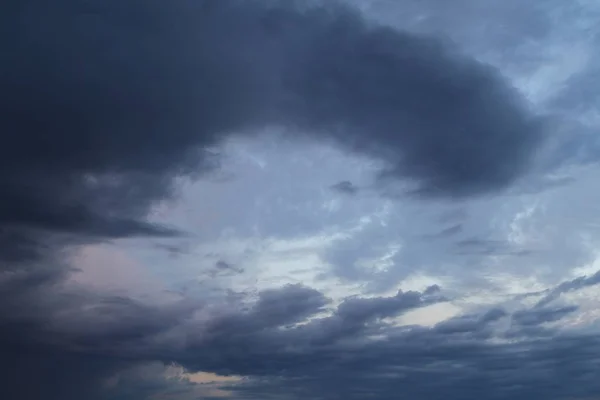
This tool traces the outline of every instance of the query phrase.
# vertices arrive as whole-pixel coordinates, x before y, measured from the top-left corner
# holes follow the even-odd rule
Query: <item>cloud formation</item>
[[[174,362],[192,371],[212,371],[221,375],[246,376],[245,380],[230,380],[215,386],[236,396],[255,398],[287,394],[297,399],[307,394],[324,398],[362,398],[366,395],[381,398],[398,391],[420,398],[462,398],[482,390],[483,379],[486,389],[484,399],[500,399],[510,395],[525,398],[535,394],[554,399],[578,395],[583,384],[587,390],[596,386],[593,374],[597,361],[598,337],[559,335],[543,326],[573,311],[568,308],[549,310],[528,309],[510,313],[500,309],[492,309],[483,313],[458,317],[432,327],[397,327],[389,318],[442,300],[435,286],[423,292],[401,293],[392,297],[347,299],[328,317],[317,317],[329,302],[317,290],[295,285],[261,293],[247,310],[208,312],[199,307],[192,314],[177,307],[163,310],[141,307],[133,303],[111,300],[103,312],[84,314],[57,312],[65,316],[59,325],[38,328],[48,342],[35,348],[27,347],[28,357],[13,360],[13,381],[2,386],[3,394],[25,393],[32,398],[40,398],[43,390],[45,398],[68,399],[84,394],[94,398],[114,398],[169,393],[192,397],[201,388],[191,384],[189,376],[169,377],[169,365]],[[152,366],[150,374],[132,376],[129,371],[149,368],[149,359],[165,362],[167,367]],[[25,350],[12,340],[13,350],[6,352],[9,361]],[[76,369],[82,378],[76,382],[59,374]],[[57,362],[62,364],[50,374],[41,370]],[[88,299],[84,308],[99,304],[98,300]],[[117,325],[108,324],[105,315],[119,320]],[[502,322],[511,320],[517,325],[505,327]],[[69,340],[53,341],[66,335]],[[45,318],[56,321],[56,314]],[[550,384],[558,379],[561,385]]]
[[[0,124],[8,139],[0,154],[3,203],[0,211],[5,247],[11,247],[16,237],[42,231],[106,237],[174,234],[168,229],[143,221],[152,202],[171,193],[173,177],[194,174],[215,166],[217,156],[209,149],[232,133],[252,132],[273,125],[285,127],[292,134],[332,143],[384,162],[385,175],[410,179],[422,193],[447,196],[486,192],[504,188],[523,173],[540,139],[539,120],[529,112],[525,103],[492,67],[474,61],[433,39],[420,37],[374,24],[353,9],[333,2],[291,2],[179,0],[171,3],[133,0],[114,2],[67,0],[51,5],[35,0],[12,2],[2,17],[5,51],[10,60],[2,64],[2,117]],[[28,244],[23,241],[16,248],[25,253]]]
[[[177,195],[179,178],[194,178],[220,167],[220,146],[229,138],[254,136],[273,127],[290,140],[322,143],[377,162],[380,183],[395,182],[424,197],[462,200],[507,189],[527,172],[543,142],[542,120],[499,71],[440,40],[381,24],[347,3],[329,1],[155,0],[61,0],[52,4],[39,0],[11,0],[0,17],[1,42],[6,58],[0,65],[0,125],[5,143],[0,147],[0,368],[0,397],[47,400],[156,398],[275,397],[334,399],[407,397],[437,399],[478,397],[484,399],[541,397],[553,399],[586,395],[600,389],[592,374],[597,369],[598,337],[560,333],[551,326],[577,310],[575,306],[548,308],[545,299],[537,307],[512,310],[494,307],[424,327],[402,324],[403,316],[447,303],[454,297],[437,286],[358,296],[343,295],[338,302],[320,289],[303,284],[213,293],[185,293],[159,288],[160,299],[104,292],[70,280],[84,265],[76,256],[82,245],[128,238],[178,237],[184,233],[153,218],[154,206]],[[225,256],[216,258],[206,276],[230,279],[246,271]],[[428,239],[461,238],[468,229],[457,212],[445,216],[446,228]],[[564,293],[597,283],[597,275],[566,283],[548,292],[547,303]],[[193,373],[217,373],[219,382],[200,388]],[[468,250],[502,245],[476,239],[457,243]],[[341,181],[332,189],[357,196],[363,193],[350,181]],[[171,243],[158,245],[178,254],[187,253]]]

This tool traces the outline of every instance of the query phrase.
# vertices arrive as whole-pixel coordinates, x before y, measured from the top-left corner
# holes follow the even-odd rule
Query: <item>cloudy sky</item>
[[[0,118],[0,398],[32,400],[353,399],[508,399],[591,400],[599,396],[600,338],[600,198],[600,141],[596,138],[600,117],[600,2],[588,0],[72,0],[9,0],[1,15]]]

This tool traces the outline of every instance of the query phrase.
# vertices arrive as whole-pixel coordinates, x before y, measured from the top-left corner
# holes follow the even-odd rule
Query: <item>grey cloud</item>
[[[382,318],[394,316],[404,310],[415,308],[443,300],[445,298],[436,296],[437,292],[440,290],[438,286],[430,286],[424,293],[414,292],[415,291],[405,292],[399,291],[395,296],[391,297],[359,298],[350,298],[341,303],[337,310],[336,315],[344,319],[351,321],[360,322],[374,318]]]
[[[545,323],[558,321],[567,315],[577,311],[578,307],[576,306],[568,306],[564,307],[551,309],[541,309],[537,308],[532,310],[522,311],[516,313],[512,315],[512,322],[522,326],[539,325]]]
[[[481,315],[471,315],[454,318],[437,324],[434,328],[436,332],[447,334],[461,334],[468,333],[483,334],[489,336],[490,332],[485,332],[491,323],[495,322],[507,316],[507,312],[501,309],[493,309]]]
[[[584,336],[526,337],[515,343],[493,344],[486,341],[494,334],[478,335],[484,325],[504,318],[507,314],[501,310],[493,310],[474,319],[482,322],[460,331],[471,335],[456,335],[456,330],[446,331],[435,327],[431,329],[418,328],[398,330],[395,334],[393,329],[383,330],[389,335],[387,339],[340,342],[336,345],[313,342],[316,348],[294,346],[295,351],[288,356],[279,352],[266,363],[263,357],[260,366],[240,359],[235,361],[239,368],[232,371],[248,373],[247,365],[256,365],[262,378],[231,388],[241,396],[260,398],[285,394],[294,398],[312,397],[329,399],[346,398],[388,398],[399,393],[416,398],[451,399],[469,397],[500,399],[508,397],[525,398],[541,396],[552,399],[592,393],[598,388],[592,374],[599,359],[593,352],[598,345],[597,337]],[[288,335],[290,340],[298,337],[288,332],[280,335]],[[270,335],[268,341],[277,343]],[[268,373],[269,369],[278,373]]]
[[[295,323],[302,322],[309,317],[316,317],[331,302],[319,292],[313,289],[298,285],[289,285],[279,289],[266,290],[260,293],[257,301],[247,313],[236,314],[218,319],[210,329],[212,342],[219,343],[229,335],[238,338],[244,338],[250,342],[256,339],[256,334],[262,332],[271,338],[267,340],[272,346],[286,346],[285,341],[292,339],[302,346],[314,344],[333,344],[341,340],[355,339],[369,331],[376,331],[386,324],[381,323],[382,319],[399,315],[405,312],[447,300],[437,292],[441,290],[435,285],[422,292],[398,292],[395,296],[367,298],[354,297],[345,299],[333,312],[330,316],[316,318],[304,324],[291,328]],[[290,327],[289,338],[283,338],[283,343],[277,329],[286,326]]]
[[[600,271],[590,276],[582,276],[574,279],[570,281],[563,282],[553,289],[549,290],[541,300],[537,304],[538,307],[543,307],[550,303],[559,298],[562,294],[571,292],[582,289],[587,287],[594,286],[600,283]]]
[[[472,314],[455,317],[439,323],[432,328],[433,332],[445,335],[467,337],[482,340],[495,337],[516,338],[531,340],[538,338],[550,337],[557,334],[558,329],[549,327],[545,324],[559,321],[578,310],[578,306],[567,306],[558,308],[538,308],[522,309],[510,313],[501,308],[494,308],[478,314]]]
[[[531,340],[535,338],[541,339],[554,337],[560,334],[560,330],[558,326],[551,326],[547,324],[558,322],[569,315],[574,313],[580,308],[577,306],[567,306],[556,308],[541,308],[535,307],[531,309],[517,311],[512,314],[510,328],[504,333],[504,337],[510,339]]]
[[[3,285],[0,289],[0,299],[2,303],[0,310],[0,351],[3,355],[3,361],[0,367],[0,394],[1,398],[46,399],[55,400],[85,398],[102,400],[102,381],[114,372],[131,364],[132,360],[126,360],[112,354],[105,353],[107,343],[112,342],[111,335],[105,336],[102,330],[95,332],[91,328],[91,334],[86,340],[92,340],[101,345],[97,352],[82,352],[74,351],[75,344],[67,337],[52,330],[51,320],[59,311],[89,304],[85,296],[72,296],[57,293],[55,287],[61,280],[62,271],[55,269],[42,272],[38,269],[33,271],[19,271],[1,274]],[[65,326],[61,326],[60,330],[64,332]],[[69,319],[69,323],[78,322]]]
[[[299,327],[291,334],[302,344],[310,344],[320,346],[325,346],[349,340],[361,340],[363,336],[380,333],[390,324],[384,323],[385,318],[394,317],[425,306],[448,301],[439,292],[440,288],[434,285],[421,292],[410,291],[406,292],[399,291],[395,296],[366,298],[352,297],[345,299],[330,316],[314,319],[309,323]]]
[[[330,301],[321,293],[313,289],[300,285],[288,285],[282,288],[266,290],[260,293],[256,302],[251,306],[247,312],[225,315],[215,320],[207,329],[211,342],[219,343],[230,338],[236,338],[240,339],[251,338],[259,332],[297,323],[323,310]]]
[[[235,265],[222,260],[218,260],[215,264],[214,269],[209,271],[209,274],[211,277],[224,276],[240,274],[244,272],[244,269]]]
[[[331,186],[332,189],[337,192],[351,195],[356,194],[359,190],[359,188],[355,186],[352,182],[348,181],[341,181]]]
[[[317,290],[300,285],[289,285],[281,289],[276,289],[266,290],[260,293],[258,300],[253,310],[255,319],[264,318],[269,320],[268,325],[277,326],[301,321],[305,318],[313,315],[324,308],[331,301]]]
[[[33,346],[29,343],[18,341],[6,342],[4,339],[0,349],[3,355],[2,380],[0,387],[0,397],[7,399],[26,399],[73,400],[83,398],[93,400],[108,400],[103,389],[104,380],[117,370],[132,365],[126,360],[121,360],[117,358],[74,353],[44,346]]]
[[[88,314],[87,331],[76,325],[81,315],[67,313],[58,331],[49,332],[44,322],[36,326],[38,334],[24,341],[18,330],[4,329],[2,343],[13,346],[14,351],[5,353],[10,361],[27,349],[27,355],[11,373],[16,382],[3,382],[0,393],[10,395],[24,393],[33,398],[65,399],[76,398],[144,398],[160,394],[192,396],[195,390],[190,382],[164,379],[159,371],[147,380],[129,380],[107,390],[106,380],[154,360],[167,364],[178,363],[192,371],[203,371],[246,376],[246,380],[226,388],[235,394],[249,399],[284,393],[294,398],[309,396],[317,398],[387,398],[399,392],[418,398],[461,398],[479,393],[481,399],[500,399],[512,395],[522,398],[535,395],[557,400],[560,396],[592,393],[598,388],[594,376],[600,342],[594,336],[521,336],[521,341],[513,344],[494,344],[487,342],[496,332],[485,327],[502,320],[509,315],[499,308],[431,328],[415,327],[399,327],[384,323],[382,319],[443,300],[439,288],[434,286],[421,293],[409,292],[381,298],[350,298],[341,303],[329,317],[318,318],[299,325],[292,324],[317,316],[330,303],[320,292],[307,287],[291,285],[261,292],[248,310],[232,310],[229,315],[217,315],[200,325],[193,323],[193,314],[185,307],[168,308],[144,307],[126,299],[103,300],[107,305],[102,313]],[[552,318],[540,314],[528,326],[559,318],[562,313],[556,312]],[[79,297],[82,308],[97,301],[88,297]],[[79,379],[76,383],[65,377],[77,370]],[[64,310],[65,304],[55,304],[53,313]],[[32,377],[26,373],[30,361],[34,365]],[[120,323],[105,326],[106,317]],[[61,366],[50,369],[52,373],[41,371],[50,365]],[[562,383],[556,387],[551,383],[560,377]],[[164,340],[174,334],[176,340]]]
[[[386,164],[386,175],[410,179],[423,194],[451,196],[490,192],[507,186],[523,172],[540,139],[539,123],[516,93],[494,70],[430,39],[375,25],[353,9],[334,3],[183,0],[169,3],[134,0],[115,2],[65,0],[51,6],[38,0],[11,1],[2,16],[3,46],[9,59],[1,65],[3,89],[1,127],[11,137],[0,153],[3,203],[0,218],[4,229],[26,232],[50,231],[113,237],[137,234],[165,235],[174,231],[147,223],[144,218],[153,200],[170,195],[174,176],[190,174],[216,167],[218,155],[210,150],[231,132],[247,132],[271,125],[282,125],[320,141],[333,142],[345,149],[380,159]]]
[[[351,352],[346,362],[311,365],[315,369],[312,375],[273,383],[267,382],[248,387],[248,393],[258,398],[285,393],[295,398],[301,398],[309,393],[317,398],[336,399],[346,398],[359,399],[367,396],[375,398],[389,398],[400,394],[413,398],[442,399],[458,399],[469,397],[492,399],[541,397],[555,399],[571,396],[586,396],[599,388],[593,377],[594,365],[597,360],[594,356],[585,354],[583,349],[591,350],[596,348],[597,343],[586,338],[577,338],[526,345],[489,346],[472,343],[427,343],[415,337],[410,344],[397,338],[393,341],[375,344],[366,352]],[[552,348],[565,349],[554,354],[550,352]],[[244,395],[243,389],[237,389]],[[569,355],[568,350],[575,351]]]

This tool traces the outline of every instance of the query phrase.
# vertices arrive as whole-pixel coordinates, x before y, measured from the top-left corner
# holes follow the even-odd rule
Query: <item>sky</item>
[[[507,399],[590,400],[598,397],[600,357],[600,190],[595,185],[600,172],[600,141],[596,138],[600,103],[600,2],[587,0],[176,0],[9,0],[1,16],[0,106],[0,398],[32,400],[217,400]]]

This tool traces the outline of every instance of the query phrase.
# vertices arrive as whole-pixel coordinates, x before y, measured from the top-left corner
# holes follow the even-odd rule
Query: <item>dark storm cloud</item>
[[[546,322],[557,320],[568,313],[530,310],[511,315],[500,309],[493,309],[483,314],[457,318],[431,328],[396,328],[386,324],[364,325],[362,330],[354,330],[351,335],[330,336],[330,340],[316,340],[327,330],[327,324],[318,319],[292,329],[259,331],[247,336],[231,336],[229,340],[210,341],[193,350],[204,357],[182,362],[189,367],[197,369],[208,368],[218,372],[252,376],[251,381],[229,388],[243,397],[262,398],[286,394],[294,398],[320,398],[327,399],[350,398],[389,398],[401,393],[412,398],[455,399],[473,397],[488,399],[544,397],[554,399],[595,392],[598,386],[592,375],[599,357],[593,353],[599,344],[596,337],[547,335],[547,331],[538,328]],[[489,342],[491,338],[502,338],[501,326],[492,326],[512,318],[520,319],[526,313],[528,330],[522,330],[516,342],[500,344]],[[373,317],[384,314],[392,298],[362,299],[358,314]],[[345,314],[341,305],[329,319],[331,321]],[[363,313],[364,305],[380,304],[367,313]],[[505,337],[515,339],[514,332],[508,331]],[[228,355],[220,358],[219,353]]]
[[[289,285],[280,289],[263,291],[253,307],[247,312],[217,318],[214,324],[207,329],[207,340],[198,342],[191,345],[188,353],[175,356],[179,363],[194,370],[209,370],[225,374],[268,376],[278,368],[292,368],[294,348],[298,349],[301,358],[306,351],[308,356],[318,349],[330,349],[337,353],[336,347],[346,341],[362,342],[370,335],[384,332],[389,325],[383,319],[400,315],[425,306],[446,301],[440,294],[438,286],[433,286],[422,292],[398,292],[395,296],[368,298],[351,297],[346,299],[328,316],[319,316],[329,302],[321,293],[313,289],[297,285]],[[260,355],[274,355],[256,363],[247,361],[246,357],[260,357]],[[225,352],[231,364],[224,364],[219,351]],[[205,354],[205,358],[189,357],[191,353]]]
[[[69,269],[58,264],[61,252],[68,244],[136,235],[171,236],[177,231],[148,222],[147,215],[155,201],[173,195],[174,177],[193,176],[218,166],[218,154],[212,149],[230,134],[253,132],[269,126],[283,126],[293,135],[336,144],[346,150],[378,159],[385,166],[382,178],[409,180],[422,195],[451,197],[486,193],[507,187],[525,171],[541,137],[539,121],[497,71],[432,40],[373,24],[357,12],[332,2],[184,0],[64,1],[9,0],[0,16],[2,55],[0,66],[0,127],[4,138],[0,151],[0,354],[0,398],[65,400],[101,398],[103,382],[120,369],[151,361],[176,362],[193,369],[267,377],[303,377],[303,387],[321,397],[334,397],[332,384],[370,365],[374,372],[337,393],[353,398],[349,388],[384,393],[372,384],[395,366],[422,367],[433,358],[462,362],[496,360],[496,353],[482,344],[433,345],[443,333],[424,330],[377,343],[371,336],[395,331],[385,319],[444,300],[433,288],[423,293],[401,292],[388,298],[346,299],[329,318],[320,316],[330,301],[314,289],[298,286],[262,292],[249,310],[220,315],[203,324],[194,321],[194,311],[204,312],[203,305],[148,306],[127,298],[98,298],[86,293],[65,293],[60,285]],[[411,371],[417,382],[407,389],[417,395],[431,374]],[[386,380],[393,393],[399,388]],[[146,387],[131,398],[148,393]]]
[[[25,344],[12,342],[4,343],[0,346],[3,356],[1,373],[0,396],[4,399],[24,399],[73,400],[77,399],[104,400],[102,389],[102,379],[107,378],[116,370],[131,365],[125,360],[121,360],[110,357],[77,354],[44,346],[33,346],[29,343]]]
[[[569,398],[585,398],[600,389],[598,382],[593,379],[597,357],[587,351],[597,351],[599,342],[595,338],[583,337],[564,338],[527,344],[499,345],[487,345],[475,342],[448,341],[441,337],[434,338],[424,337],[398,338],[373,344],[367,349],[349,349],[345,354],[345,359],[337,363],[329,361],[325,355],[315,355],[315,363],[302,372],[312,369],[312,373],[292,379],[252,382],[237,389],[240,396],[248,395],[252,398],[275,398],[285,395],[292,398],[304,398],[308,396],[324,399],[355,399],[370,398],[385,399],[399,396],[417,399],[453,399],[476,398],[495,400],[510,398],[515,399],[542,398],[554,399]]]
[[[299,350],[288,358],[280,352],[268,362],[263,359],[259,368],[272,368],[278,374],[261,371],[265,379],[251,381],[231,390],[255,399],[286,394],[294,398],[310,397],[327,399],[356,398],[389,398],[401,394],[410,398],[455,399],[470,397],[489,399],[545,397],[552,399],[585,395],[599,389],[592,373],[599,358],[593,353],[599,344],[596,337],[576,336],[521,336],[520,341],[502,344],[493,344],[487,340],[495,336],[489,325],[501,321],[510,315],[498,308],[478,316],[460,317],[450,323],[430,328],[399,329],[395,334],[389,326],[378,332],[371,331],[363,333],[361,341],[328,343],[313,342],[316,347],[294,347]],[[368,340],[366,336],[385,332],[390,335],[386,339]],[[244,366],[257,364],[237,359],[241,368],[236,371],[247,373]],[[528,325],[533,328],[547,321],[542,317]]]
[[[249,312],[221,320],[214,328],[213,335],[220,336],[221,332],[228,332],[245,335],[268,328],[275,328],[284,325],[292,324],[299,322],[323,309],[330,301],[321,293],[313,289],[300,285],[289,285],[279,289],[266,290],[260,293],[257,301]]]
[[[3,329],[2,345],[5,350],[4,377],[0,391],[6,398],[89,399],[146,398],[160,394],[178,395],[183,399],[197,398],[196,387],[184,379],[166,379],[158,365],[155,372],[129,380],[127,371],[152,362],[177,363],[192,371],[211,371],[216,373],[246,376],[246,380],[232,385],[227,389],[242,397],[251,399],[286,393],[291,398],[389,398],[401,393],[414,398],[451,399],[477,396],[484,399],[541,397],[551,399],[590,394],[600,389],[594,376],[597,367],[600,344],[597,337],[549,335],[538,327],[567,315],[569,310],[525,310],[510,314],[500,309],[492,309],[481,314],[455,318],[433,327],[398,327],[384,321],[386,317],[398,315],[444,300],[435,286],[421,292],[403,292],[391,297],[348,298],[335,308],[330,316],[318,317],[330,302],[319,291],[298,284],[261,292],[245,311],[241,308],[216,313],[209,319],[202,312],[202,306],[142,306],[131,300],[78,295],[79,302],[54,303],[29,324],[29,332],[38,332],[24,340],[22,331]],[[503,338],[502,323],[508,320],[525,322],[526,327],[516,336],[510,330],[505,337],[519,339],[513,342],[493,343],[488,339]],[[193,309],[201,313],[201,320],[195,322]],[[106,385],[116,375],[122,378]]]
[[[10,376],[12,380],[1,379],[0,394],[9,394],[7,398],[24,398],[14,395],[20,392],[32,399],[42,398],[66,400],[80,398],[117,398],[114,390],[106,390],[106,380],[122,371],[153,361],[182,364],[194,371],[210,371],[258,376],[272,375],[278,365],[290,367],[294,357],[289,351],[291,345],[308,351],[321,345],[334,345],[345,339],[361,340],[364,334],[383,328],[382,323],[367,330],[367,325],[380,318],[399,314],[441,300],[435,286],[423,293],[409,292],[387,298],[349,299],[337,308],[335,315],[324,319],[333,323],[323,324],[323,318],[294,327],[295,323],[318,316],[330,302],[322,293],[308,287],[293,285],[263,291],[245,312],[242,307],[214,314],[209,320],[194,322],[194,311],[202,312],[204,306],[196,303],[192,308],[186,301],[168,306],[146,306],[130,299],[115,297],[99,297],[83,293],[62,291],[53,285],[54,279],[36,276],[30,277],[25,274],[16,280],[34,280],[38,283],[35,291],[25,284],[30,293],[22,298],[11,296],[4,300],[15,298],[20,301],[20,320],[11,320],[9,307],[0,307],[2,326],[0,348],[5,349],[6,361],[0,367],[3,376]],[[158,389],[142,386],[126,389],[154,395]],[[82,378],[79,382],[72,382],[68,377],[72,371]],[[41,291],[46,302],[36,301],[35,294]],[[28,363],[32,363],[29,370],[36,375],[28,376]],[[43,372],[50,365],[57,365],[49,371]]]
[[[502,189],[523,173],[540,138],[539,123],[528,111],[516,92],[492,68],[461,56],[458,52],[429,39],[374,25],[355,11],[332,2],[295,2],[180,0],[167,3],[155,0],[99,1],[65,0],[51,4],[36,0],[12,1],[5,7],[1,17],[4,57],[0,68],[2,83],[0,126],[6,139],[0,150],[1,226],[9,230],[59,232],[114,237],[136,234],[173,234],[171,230],[143,222],[151,202],[170,193],[173,176],[188,174],[214,167],[216,159],[209,149],[229,133],[252,131],[270,125],[280,125],[323,141],[331,141],[348,150],[378,158],[386,164],[386,176],[409,178],[422,193],[434,195],[463,195]]]
[[[61,285],[66,273],[65,268],[55,265],[0,272],[0,352],[3,356],[0,365],[0,397],[8,399],[25,399],[72,400],[79,399],[102,400],[116,397],[106,391],[106,383],[115,373],[144,364],[158,356],[165,347],[161,341],[152,339],[182,324],[196,310],[203,306],[198,304],[191,305],[186,301],[178,302],[166,307],[149,306],[129,298],[110,295],[103,296],[77,290],[68,290]]]

